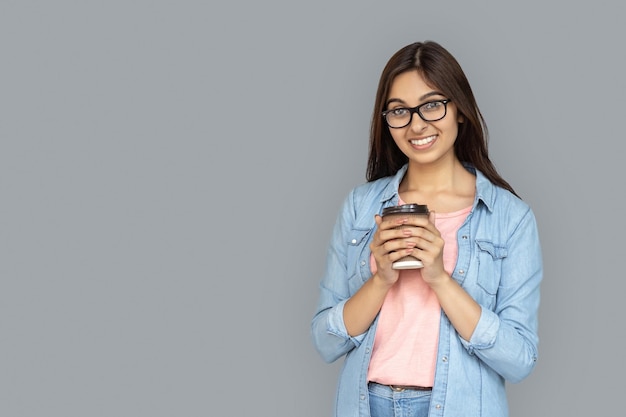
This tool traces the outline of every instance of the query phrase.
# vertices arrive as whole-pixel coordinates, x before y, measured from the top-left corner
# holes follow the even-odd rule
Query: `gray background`
[[[498,1],[314,1],[211,2],[189,1],[1,1],[0,7],[0,416],[38,416],[329,416],[340,364],[325,365],[311,346],[309,330],[328,239],[340,203],[350,188],[364,181],[369,122],[378,76],[390,54],[411,41],[433,39],[454,53],[470,80],[491,132],[491,155],[499,171],[534,208],[540,226],[545,262],[540,325],[540,363],[526,381],[509,387],[512,416],[619,415],[626,368],[623,350],[624,239],[623,131],[626,61],[622,43],[625,35],[621,2],[524,1],[508,4]]]

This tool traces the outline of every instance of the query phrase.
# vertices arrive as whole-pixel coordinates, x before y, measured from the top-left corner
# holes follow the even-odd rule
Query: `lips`
[[[427,137],[419,139],[410,140],[410,144],[417,146],[423,146],[428,144],[434,141],[435,140],[437,135],[432,135]]]

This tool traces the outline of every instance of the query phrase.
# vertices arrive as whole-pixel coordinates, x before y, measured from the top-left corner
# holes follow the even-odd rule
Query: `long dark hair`
[[[402,48],[393,55],[384,68],[380,78],[373,112],[370,134],[370,146],[366,179],[370,181],[395,174],[408,160],[395,143],[381,114],[385,109],[391,84],[397,75],[408,71],[417,70],[431,87],[435,88],[453,101],[464,121],[459,124],[458,134],[454,147],[455,153],[459,161],[470,164],[483,173],[492,183],[508,190],[517,195],[513,189],[497,172],[489,157],[487,148],[488,136],[487,126],[479,109],[468,81],[458,62],[445,48],[433,41],[413,43]]]

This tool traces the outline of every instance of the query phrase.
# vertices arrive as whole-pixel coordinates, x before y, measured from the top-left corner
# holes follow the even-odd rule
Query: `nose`
[[[424,121],[416,111],[412,114],[412,118],[410,124],[410,128],[415,132],[420,132],[424,130],[427,126],[428,122]]]

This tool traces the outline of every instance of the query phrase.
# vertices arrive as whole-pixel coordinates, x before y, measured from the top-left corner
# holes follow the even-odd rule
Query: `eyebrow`
[[[423,101],[432,96],[438,95],[443,96],[443,94],[437,91],[432,91],[419,97],[419,101]],[[406,104],[402,99],[396,98],[390,98],[386,103],[387,106],[392,103],[397,102],[404,104]]]

